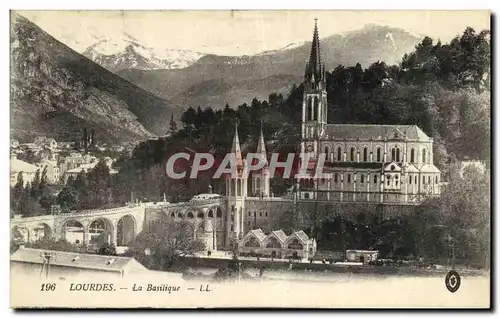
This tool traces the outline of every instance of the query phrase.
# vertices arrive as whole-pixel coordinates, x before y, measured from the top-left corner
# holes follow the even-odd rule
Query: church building
[[[439,169],[433,165],[433,140],[418,127],[414,125],[341,124],[328,124],[326,77],[326,69],[321,60],[320,44],[317,23],[314,30],[311,52],[305,69],[300,151],[302,155],[306,153],[311,159],[309,173],[298,181],[299,199],[308,199],[347,202],[403,203],[416,203],[425,197],[431,195],[439,195],[440,191],[441,177]],[[329,178],[315,178],[314,162],[319,162],[321,153],[325,158],[323,173]]]

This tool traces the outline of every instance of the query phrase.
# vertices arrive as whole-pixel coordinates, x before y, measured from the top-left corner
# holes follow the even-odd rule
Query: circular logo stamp
[[[453,293],[457,291],[459,288],[461,283],[461,279],[459,274],[455,270],[451,270],[446,276],[445,279],[445,283],[446,287],[449,291]]]

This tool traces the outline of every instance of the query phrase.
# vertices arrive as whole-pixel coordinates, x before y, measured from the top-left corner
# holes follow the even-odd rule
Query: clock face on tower
[[[308,153],[309,152],[313,152],[313,145],[308,145],[307,148]]]

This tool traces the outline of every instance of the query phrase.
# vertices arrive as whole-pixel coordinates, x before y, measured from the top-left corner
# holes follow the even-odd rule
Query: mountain
[[[152,48],[139,44],[137,39],[128,34],[124,34],[123,38],[114,38],[96,37],[97,42],[88,47],[82,54],[110,71],[115,72],[125,69],[136,69],[145,70],[185,68],[191,65],[204,55],[204,54],[187,50],[161,50]]]
[[[164,134],[169,117],[176,109],[162,99],[142,89],[105,69],[61,43],[25,18],[12,12],[11,22],[11,137],[23,140],[31,140],[34,136],[42,134],[62,140],[72,140],[81,134],[83,127],[94,128],[98,139],[109,141],[124,141],[145,139],[155,134]]]
[[[148,70],[124,69],[117,72],[120,76],[157,95],[167,99],[171,99],[176,105],[185,107],[210,106],[214,108],[222,108],[226,103],[217,104],[219,101],[229,99],[234,102],[229,106],[235,106],[244,102],[250,102],[247,97],[252,95],[253,85],[259,90],[258,95],[266,96],[277,90],[285,90],[292,84],[299,84],[304,74],[305,63],[310,53],[310,42],[304,43],[293,43],[279,50],[268,51],[252,56],[229,56],[207,55],[202,57],[193,64],[185,68],[169,70]],[[334,69],[338,64],[349,65],[354,65],[359,62],[365,67],[376,61],[384,61],[388,64],[397,63],[405,53],[412,51],[421,38],[401,29],[373,24],[369,24],[359,30],[331,36],[321,39],[321,45],[322,55],[328,71]],[[275,78],[295,78],[294,82],[285,83],[281,81],[265,88],[271,76]],[[194,96],[190,91],[196,90],[197,85],[212,87],[209,91],[200,91]],[[231,92],[223,88],[213,87],[214,82],[232,86]],[[185,98],[179,99],[178,96],[191,96],[193,99]],[[221,94],[230,94],[225,96]]]

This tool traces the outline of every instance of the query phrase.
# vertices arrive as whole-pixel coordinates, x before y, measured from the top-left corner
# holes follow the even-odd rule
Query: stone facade
[[[307,64],[304,83],[300,151],[303,159],[301,165],[307,167],[307,173],[296,181],[300,199],[308,199],[347,202],[367,202],[401,204],[414,204],[426,197],[440,195],[441,173],[433,164],[433,141],[418,126],[409,125],[327,124],[327,99],[325,65],[321,63],[320,46],[317,26],[315,26],[310,59]],[[325,168],[321,171],[316,168],[318,164]],[[324,174],[319,176],[318,171]],[[305,159],[305,154],[309,159]]]

